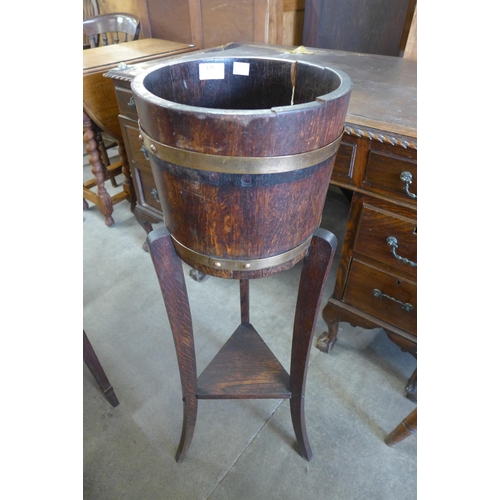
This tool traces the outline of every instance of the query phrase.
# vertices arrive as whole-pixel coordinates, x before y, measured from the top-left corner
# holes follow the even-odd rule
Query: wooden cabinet
[[[337,339],[339,323],[345,321],[353,325],[367,328],[382,327],[393,341],[403,349],[416,356],[417,332],[417,167],[416,144],[410,139],[399,138],[371,130],[357,129],[357,135],[348,123],[333,171],[331,182],[353,193],[347,227],[334,292],[323,311],[323,315],[329,330],[318,338],[317,348],[328,353]],[[416,371],[408,383],[406,390],[408,399],[416,400]]]
[[[209,48],[233,42],[249,42],[296,45],[301,45],[305,5],[305,0],[229,0],[222,2],[215,0],[139,0],[138,5],[142,36],[165,39],[194,44],[198,48]]]
[[[350,211],[334,290],[322,313],[329,330],[318,338],[316,346],[322,351],[329,352],[336,340],[340,321],[365,328],[383,328],[389,338],[401,348],[416,357],[417,347],[417,108],[417,61],[397,57],[330,51],[338,67],[349,75],[353,82],[353,90],[346,120],[345,130],[332,173],[331,182],[351,198]],[[416,369],[406,385],[407,398],[416,401]]]
[[[132,92],[130,88],[130,76],[122,75],[118,80],[119,69],[107,74],[114,77],[116,95],[119,106],[119,120],[126,149],[137,199],[134,215],[139,223],[148,234],[152,229],[151,223],[155,223],[163,221],[163,215],[146,150],[139,139],[138,117]]]
[[[145,39],[140,41],[151,46],[155,43],[161,45],[161,51],[156,52],[152,50],[150,54],[144,51],[143,58],[145,62],[135,65],[116,66],[108,71],[104,76],[111,79],[114,83],[114,87],[118,109],[118,120],[126,151],[133,183],[137,200],[135,205],[134,214],[137,220],[148,234],[152,229],[151,224],[163,221],[163,215],[146,151],[139,139],[138,117],[130,84],[134,76],[141,72],[150,65],[157,64],[159,59],[195,50],[195,47],[180,43],[153,39]]]

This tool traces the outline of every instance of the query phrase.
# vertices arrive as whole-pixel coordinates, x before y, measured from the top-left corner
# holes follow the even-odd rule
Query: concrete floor
[[[416,366],[416,360],[389,341],[382,330],[364,330],[342,322],[336,345],[328,355],[312,346],[306,391],[306,424],[314,456],[310,463],[301,458],[296,450],[288,400],[256,400],[200,401],[194,438],[184,463],[177,464],[174,457],[182,427],[182,403],[178,367],[165,309],[149,254],[142,249],[146,235],[133,216],[127,201],[114,206],[115,226],[108,228],[95,205],[83,213],[84,261],[84,288],[83,325],[121,403],[115,409],[106,401],[87,367],[83,366],[83,479],[85,499],[126,500],[278,499],[399,500],[417,499],[417,434],[412,435],[392,448],[383,443],[385,435],[416,406],[403,396],[406,382]],[[202,371],[239,324],[239,282],[210,277],[201,283],[190,279],[187,265],[185,270],[194,326],[198,372]],[[283,365],[289,367],[291,337],[300,264],[283,274],[250,282],[250,320]],[[324,304],[332,292],[349,208],[346,198],[334,188],[326,201],[322,226],[338,236],[339,245],[323,298]],[[315,329],[315,338],[326,328],[320,316]],[[84,156],[84,179],[90,175]]]

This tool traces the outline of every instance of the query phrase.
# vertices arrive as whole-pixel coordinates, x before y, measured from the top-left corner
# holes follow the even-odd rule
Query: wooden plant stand
[[[308,361],[314,327],[317,318],[326,279],[330,270],[337,243],[336,236],[323,229],[316,229],[303,262],[298,294],[292,340],[290,375],[282,366],[250,322],[249,307],[249,279],[240,279],[241,323],[226,343],[199,377],[197,373],[192,322],[181,258],[177,254],[170,234],[165,227],[151,231],[147,238],[150,254],[156,271],[172,331],[179,366],[184,406],[183,430],[176,455],[178,463],[185,458],[193,436],[199,399],[290,399],[291,417],[300,455],[308,461],[313,457],[307,434],[305,422],[305,389]]]

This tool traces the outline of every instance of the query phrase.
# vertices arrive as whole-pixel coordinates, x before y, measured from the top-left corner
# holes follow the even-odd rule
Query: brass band
[[[139,138],[144,144],[148,151],[160,159],[176,165],[206,171],[237,174],[266,174],[288,172],[305,168],[316,165],[334,156],[340,145],[342,134],[333,142],[321,148],[298,154],[281,156],[261,157],[248,157],[226,156],[195,152],[181,149],[158,142],[147,135],[142,129],[139,123],[140,134]]]
[[[274,256],[258,259],[248,260],[241,260],[221,259],[208,256],[200,253],[188,248],[178,241],[171,235],[174,246],[178,254],[181,258],[185,258],[198,264],[219,270],[240,271],[251,271],[260,270],[283,264],[292,260],[303,252],[310,244],[312,236],[298,246],[286,252]]]

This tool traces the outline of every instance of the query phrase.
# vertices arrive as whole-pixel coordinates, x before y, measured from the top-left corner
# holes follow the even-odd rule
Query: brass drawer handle
[[[381,299],[386,298],[395,302],[401,305],[403,310],[406,312],[411,312],[413,309],[413,305],[409,303],[404,303],[394,298],[383,293],[378,289],[373,289],[373,292],[372,292],[374,296]]]
[[[133,96],[132,96],[129,101],[128,104],[129,107],[136,108],[136,106],[135,101]]]
[[[151,192],[151,193],[156,201],[159,203],[160,203],[160,201],[157,196],[158,194],[158,192],[154,187]]]
[[[404,182],[405,184],[405,191],[408,197],[412,198],[413,199],[417,199],[417,195],[409,191],[409,186],[412,182],[412,174],[409,172],[405,171],[400,173],[400,180]]]
[[[149,161],[148,151],[147,150],[145,146],[141,146],[140,150],[143,154],[145,158],[145,159]]]
[[[410,260],[399,255],[397,255],[396,250],[398,247],[398,242],[396,238],[392,236],[389,236],[386,240],[387,244],[392,248],[392,254],[396,259],[401,261],[402,262],[411,266],[416,267],[417,263]]]

